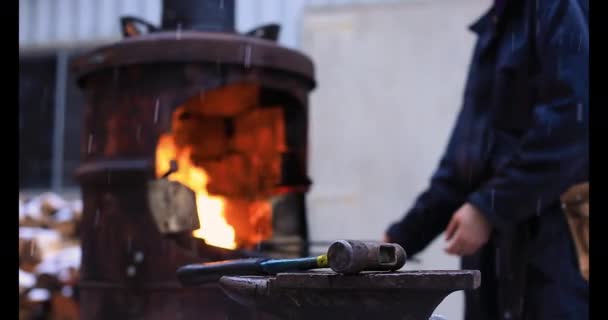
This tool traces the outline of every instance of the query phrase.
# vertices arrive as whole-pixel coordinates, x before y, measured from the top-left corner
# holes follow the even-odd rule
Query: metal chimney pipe
[[[218,32],[234,32],[235,28],[235,4],[234,0],[163,0],[162,5],[162,15],[161,30],[188,30]]]

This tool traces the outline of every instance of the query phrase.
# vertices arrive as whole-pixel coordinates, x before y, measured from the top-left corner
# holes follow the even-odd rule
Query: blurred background
[[[460,105],[465,78],[474,38],[468,27],[491,3],[484,0],[288,0],[237,0],[236,5],[236,29],[243,32],[265,23],[281,24],[279,43],[309,55],[315,65],[317,88],[311,93],[309,128],[309,172],[313,185],[307,197],[309,231],[311,240],[330,240],[340,238],[381,239],[388,224],[400,218],[427,184],[444,148]],[[121,39],[119,16],[135,15],[155,24],[160,22],[161,0],[19,0],[19,108],[20,158],[19,177],[20,199],[20,293],[26,293],[31,304],[38,306],[52,300],[65,306],[65,317],[78,308],[68,298],[74,295],[70,283],[76,281],[80,255],[77,248],[78,239],[70,222],[82,214],[79,188],[72,175],[80,160],[82,109],[83,99],[68,69],[68,61],[74,54]],[[410,263],[406,269],[458,269],[458,259],[443,254],[443,241],[439,238],[420,257],[420,263]],[[454,293],[442,302],[436,312],[454,320],[462,319],[462,293]],[[57,282],[56,290],[30,290],[43,281]],[[53,212],[53,222],[42,224],[35,217]],[[55,274],[57,279],[39,280],[44,269],[46,274]]]

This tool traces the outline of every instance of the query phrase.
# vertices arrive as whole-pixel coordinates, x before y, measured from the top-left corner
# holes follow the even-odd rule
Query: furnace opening
[[[239,83],[201,92],[190,98],[173,112],[170,131],[160,136],[156,151],[156,174],[158,178],[165,176],[171,169],[171,160],[178,164],[176,170],[167,176],[169,180],[180,182],[195,192],[200,228],[193,232],[193,236],[203,239],[207,244],[229,249],[244,248],[253,248],[261,242],[270,239],[273,233],[271,197],[280,181],[281,169],[281,155],[285,150],[283,110],[280,106],[260,106],[260,88],[257,84]]]

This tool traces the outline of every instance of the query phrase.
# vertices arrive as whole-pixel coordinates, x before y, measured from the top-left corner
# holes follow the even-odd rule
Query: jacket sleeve
[[[393,223],[386,232],[390,240],[403,246],[410,256],[422,251],[431,241],[445,229],[454,211],[458,209],[465,201],[470,189],[459,175],[454,160],[460,153],[463,144],[462,133],[467,122],[465,110],[461,110],[452,133],[446,150],[440,161],[438,167],[432,177],[428,188],[418,196],[413,206],[400,221]]]
[[[588,180],[588,108],[589,104],[588,89],[589,34],[588,30],[587,13],[576,0],[539,0],[536,8],[537,22],[535,40],[537,57],[540,64],[540,74],[538,84],[538,98],[533,109],[533,124],[525,136],[513,157],[488,181],[469,196],[468,201],[482,211],[493,225],[499,228],[522,221],[540,212],[549,205],[553,204],[570,185]]]

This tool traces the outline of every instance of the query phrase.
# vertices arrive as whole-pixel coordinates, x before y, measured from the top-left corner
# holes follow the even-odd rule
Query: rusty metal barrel
[[[76,173],[81,186],[83,202],[81,281],[79,285],[82,317],[86,319],[249,319],[255,315],[225,297],[217,285],[183,289],[176,280],[175,270],[184,264],[252,256],[251,252],[212,247],[193,237],[190,230],[168,234],[158,224],[158,217],[152,214],[150,196],[151,182],[156,181],[156,150],[160,136],[169,131],[176,107],[203,92],[241,83],[253,83],[260,87],[259,106],[278,105],[282,109],[285,137],[280,146],[283,154],[277,168],[270,168],[277,172],[276,187],[294,190],[306,190],[308,186],[307,165],[308,94],[315,86],[312,60],[301,53],[282,47],[275,42],[234,33],[203,31],[192,21],[179,30],[167,30],[185,16],[180,19],[164,16],[165,29],[128,38],[93,50],[76,57],[71,65],[85,98],[85,112],[81,148],[82,162]],[[306,234],[302,191],[297,192],[299,202],[295,233]],[[199,3],[201,9],[210,3],[233,8],[233,1],[189,1]],[[210,21],[225,31],[232,21]],[[199,18],[209,16],[202,12]]]

